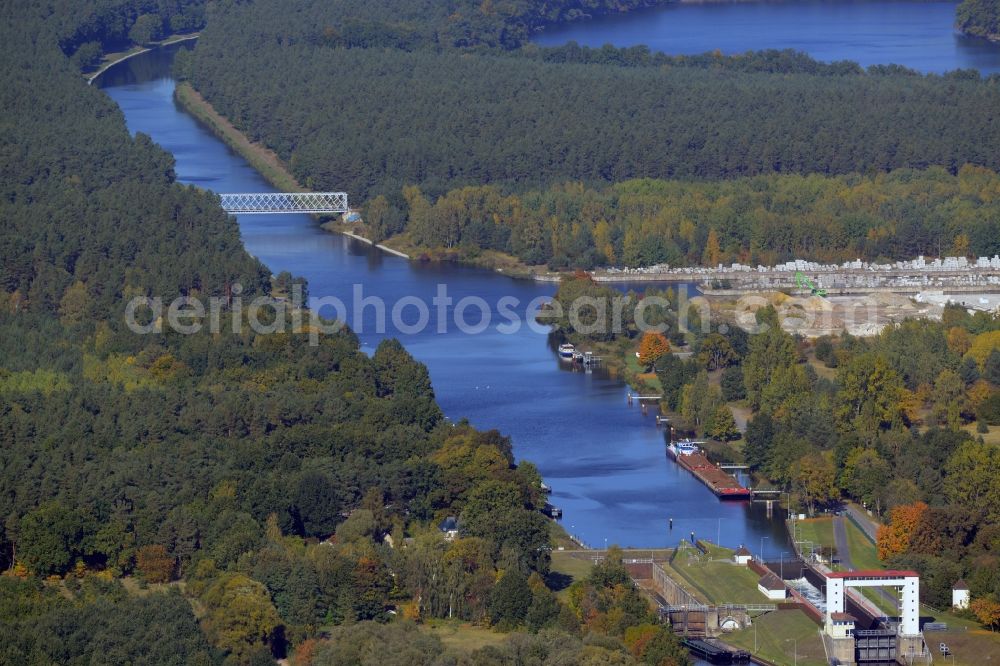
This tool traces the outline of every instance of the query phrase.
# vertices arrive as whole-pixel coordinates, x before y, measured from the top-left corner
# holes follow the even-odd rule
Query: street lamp
[[[793,658],[794,666],[797,666],[797,639],[793,638],[788,638],[783,642],[793,641]]]
[[[769,539],[770,538],[766,536],[762,536],[760,539],[760,543],[759,558],[762,563],[764,560],[763,542],[765,539]]]
[[[783,574],[783,564],[785,553],[786,555],[788,551],[781,551],[780,558],[780,565],[779,563],[780,574],[782,581],[784,581]]]

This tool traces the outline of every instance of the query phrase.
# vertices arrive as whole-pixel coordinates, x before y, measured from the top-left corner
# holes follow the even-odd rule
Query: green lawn
[[[858,527],[849,519],[844,519],[851,558],[856,569],[884,569],[884,564],[878,559],[876,547]]]
[[[633,350],[629,349],[624,353],[625,365],[628,371],[650,390],[657,394],[662,394],[663,390],[662,385],[655,373],[647,373],[644,367],[640,366],[637,358]]]
[[[960,666],[979,666],[983,664],[1000,664],[1000,633],[983,629],[978,622],[960,617],[948,611],[936,611],[921,605],[921,617],[930,618],[934,621],[948,623],[948,632],[927,632],[924,639],[938,658],[938,644],[942,642],[948,645],[954,656],[954,663]],[[947,660],[940,660],[941,663],[952,664],[950,656]]]
[[[895,604],[891,603],[888,599],[884,598],[875,588],[861,588],[862,595],[871,602],[885,614],[890,617],[898,615],[898,609]],[[892,594],[893,588],[885,588]]]
[[[833,521],[832,517],[821,517],[809,519],[793,521],[796,539],[802,541],[807,541],[819,546],[830,548],[835,547],[835,541],[833,529]]]
[[[497,645],[508,639],[512,635],[495,632],[491,629],[454,621],[436,620],[421,625],[421,632],[436,636],[442,640],[446,649],[456,655],[467,655],[473,651],[489,645]]]
[[[724,636],[723,640],[730,644],[749,650],[754,654],[777,664],[793,664],[797,654],[797,663],[801,666],[826,666],[824,647],[819,636],[819,627],[803,613],[797,610],[785,610],[768,613],[755,619],[757,649],[755,650],[755,627],[745,629]]]
[[[724,603],[763,603],[767,601],[757,588],[759,577],[747,568],[733,564],[730,559],[732,551],[721,549],[715,555],[723,554],[728,561],[713,561],[691,547],[680,552],[675,558],[671,567],[665,567],[668,573],[674,573],[688,583],[687,587],[693,588],[706,601],[719,604]]]
[[[593,560],[581,555],[557,551],[552,551],[551,556],[551,563],[550,570],[554,573],[568,577],[557,591],[557,596],[562,598],[567,595],[569,585],[588,576],[593,566]]]

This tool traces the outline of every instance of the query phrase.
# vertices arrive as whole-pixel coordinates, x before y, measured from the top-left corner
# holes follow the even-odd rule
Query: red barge
[[[751,499],[751,490],[741,485],[735,477],[709,461],[697,446],[695,442],[683,441],[669,444],[668,451],[680,466],[684,467],[711,490],[719,499],[732,499],[736,500]]]

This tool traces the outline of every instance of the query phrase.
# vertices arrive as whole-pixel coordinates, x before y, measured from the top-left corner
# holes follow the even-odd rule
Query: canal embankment
[[[87,83],[91,84],[109,69],[129,59],[160,48],[188,41],[192,41],[200,38],[200,32],[184,34],[174,34],[147,46],[135,46],[129,50],[107,54],[103,57],[101,63],[95,71],[83,73]]]

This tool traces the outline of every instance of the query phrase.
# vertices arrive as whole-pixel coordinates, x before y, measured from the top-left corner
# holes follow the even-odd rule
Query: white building
[[[787,592],[785,584],[773,573],[769,572],[758,581],[758,588],[769,600],[784,600],[787,596]]]
[[[967,609],[970,602],[970,591],[964,579],[961,579],[952,586],[952,607],[959,609]]]

